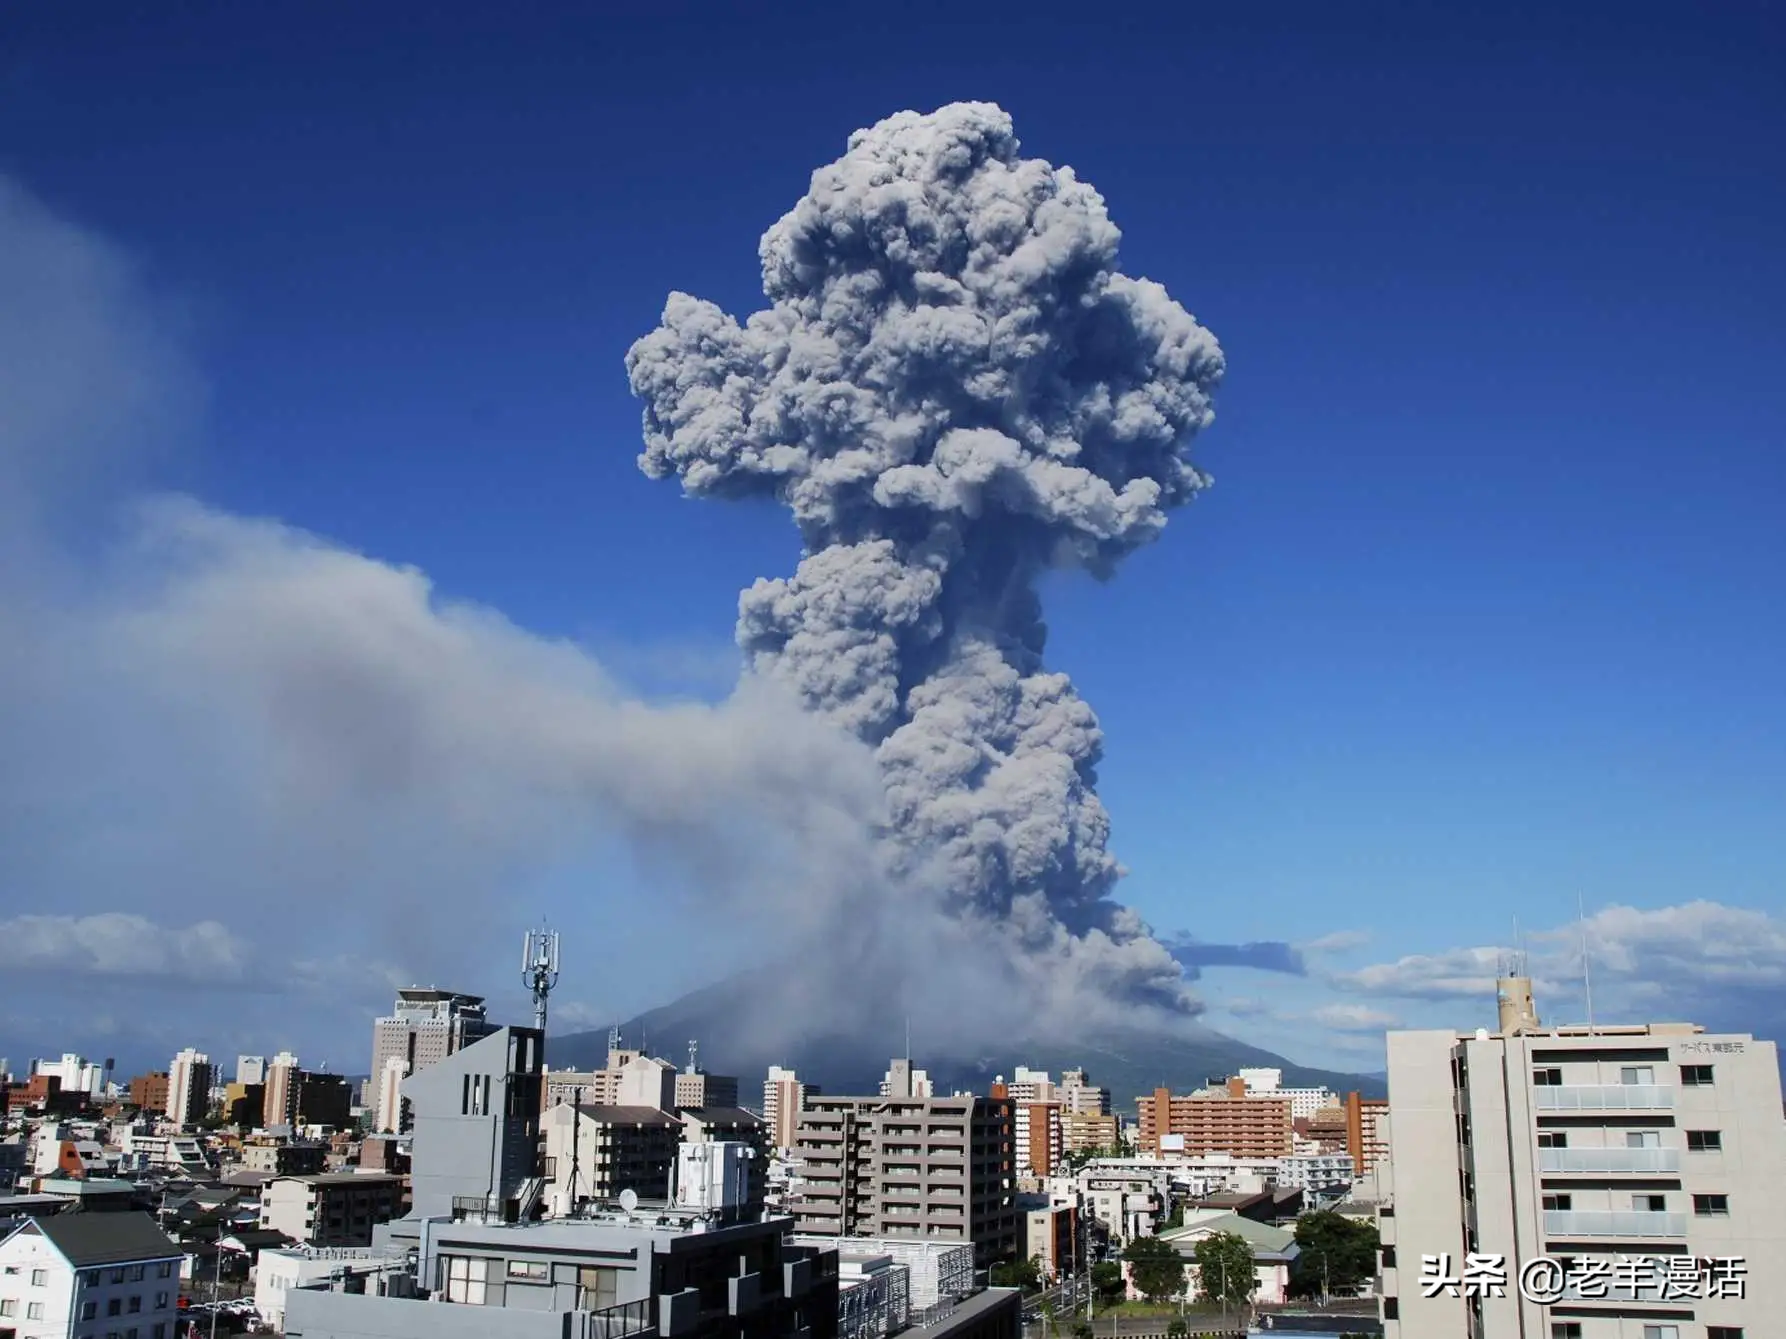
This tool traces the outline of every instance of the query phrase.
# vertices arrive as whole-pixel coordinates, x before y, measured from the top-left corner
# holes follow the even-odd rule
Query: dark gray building
[[[404,1080],[401,1093],[413,1112],[410,1221],[450,1215],[475,1203],[479,1211],[512,1218],[528,1216],[542,1189],[540,1158],[543,1033],[535,1028],[503,1027]]]

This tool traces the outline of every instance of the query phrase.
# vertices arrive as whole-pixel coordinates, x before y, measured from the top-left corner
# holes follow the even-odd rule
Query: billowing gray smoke
[[[1020,157],[1010,117],[992,104],[961,103],[927,115],[903,112],[853,136],[844,157],[814,174],[809,193],[761,239],[766,308],[740,324],[712,303],[673,293],[658,328],[628,352],[631,387],[645,402],[643,471],[706,498],[776,497],[791,507],[807,551],[791,579],[760,580],[742,595],[737,636],[754,670],[792,683],[808,706],[875,744],[889,796],[889,864],[904,888],[934,891],[958,920],[1002,925],[1028,954],[1072,961],[1118,997],[1175,1005],[1184,998],[1178,965],[1110,895],[1122,871],[1107,848],[1109,817],[1094,791],[1102,732],[1066,676],[1043,669],[1045,633],[1035,582],[1047,568],[1074,564],[1104,577],[1208,481],[1185,455],[1189,440],[1212,419],[1210,395],[1224,368],[1217,341],[1157,284],[1117,272],[1118,234],[1099,195],[1067,169]]]

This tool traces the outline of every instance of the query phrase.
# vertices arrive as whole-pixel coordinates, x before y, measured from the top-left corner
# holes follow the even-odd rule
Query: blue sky
[[[755,242],[855,130],[897,110],[981,98],[1008,109],[1029,154],[1072,165],[1101,191],[1124,234],[1124,269],[1163,282],[1223,343],[1230,371],[1199,451],[1217,484],[1106,586],[1064,575],[1047,588],[1051,664],[1072,673],[1108,731],[1102,782],[1131,903],[1157,928],[1216,944],[1299,943],[1302,975],[1210,966],[1201,978],[1216,1025],[1305,1058],[1374,1067],[1384,1021],[1476,1025],[1490,1010],[1461,951],[1567,925],[1582,898],[1635,1010],[1658,988],[1719,1024],[1769,1032],[1785,1021],[1786,527],[1781,524],[1786,192],[1775,160],[1786,123],[1786,20],[1762,6],[1409,6],[905,7],[842,16],[835,9],[445,5],[52,7],[9,18],[0,51],[0,174],[119,250],[205,394],[151,479],[231,516],[269,517],[430,578],[440,595],[494,609],[536,634],[575,639],[643,691],[724,692],[738,589],[793,567],[798,544],[780,509],[700,505],[638,474],[639,420],[620,360],[678,288],[742,314],[761,306]],[[645,872],[578,863],[513,875],[502,900],[548,910],[584,942],[651,928]],[[649,1005],[716,965],[710,952],[663,974],[619,965],[569,991],[591,1021]],[[82,912],[143,911],[115,890],[88,889]],[[20,916],[67,910],[9,891]],[[1574,978],[1557,940],[1556,989]]]

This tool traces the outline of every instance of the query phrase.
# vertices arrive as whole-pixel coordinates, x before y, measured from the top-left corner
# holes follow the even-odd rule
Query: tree
[[[1308,1297],[1328,1293],[1351,1295],[1376,1275],[1379,1241],[1376,1227],[1370,1222],[1352,1219],[1330,1211],[1318,1211],[1301,1216],[1294,1230],[1299,1253],[1291,1269],[1290,1288],[1292,1295]]]
[[[1090,1272],[1092,1285],[1098,1296],[1099,1301],[1108,1304],[1122,1300],[1126,1289],[1121,1266],[1113,1262],[1105,1261],[1093,1265]]]
[[[1188,1326],[1182,1317],[1175,1317],[1167,1327],[1167,1339],[1188,1339]]]
[[[1074,1328],[1073,1333],[1074,1339],[1094,1339],[1094,1332],[1092,1327],[1088,1322],[1081,1321]]]
[[[1041,1285],[1041,1264],[1039,1256],[1017,1262],[994,1265],[990,1273],[990,1280],[994,1287],[1015,1287],[1028,1291],[1036,1291]]]
[[[1156,1236],[1137,1237],[1125,1251],[1123,1258],[1130,1266],[1130,1274],[1137,1289],[1154,1302],[1163,1302],[1179,1295],[1184,1290],[1186,1265],[1184,1259],[1173,1245]]]
[[[1198,1269],[1201,1293],[1211,1301],[1244,1303],[1251,1297],[1256,1285],[1255,1262],[1251,1246],[1243,1237],[1233,1233],[1213,1233],[1196,1243],[1192,1257]]]

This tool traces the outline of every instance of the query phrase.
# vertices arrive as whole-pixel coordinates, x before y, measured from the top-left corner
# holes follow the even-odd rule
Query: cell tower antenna
[[[543,926],[537,930],[531,930],[525,935],[522,978],[531,991],[535,1009],[535,1025],[542,1033],[546,1030],[548,998],[559,980],[559,934]]]
[[[1593,1008],[1589,948],[1584,905],[1582,896],[1578,891],[1578,921],[1580,937],[1587,1028],[1591,1034],[1593,1028]]]
[[[687,1072],[692,1075],[699,1072],[697,1063],[698,1043],[694,1038],[688,1042],[688,1067]]]
[[[620,1050],[621,1034],[620,1027],[616,1024],[611,1026],[608,1035],[608,1048],[611,1053]]]

